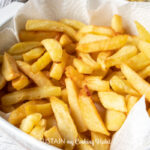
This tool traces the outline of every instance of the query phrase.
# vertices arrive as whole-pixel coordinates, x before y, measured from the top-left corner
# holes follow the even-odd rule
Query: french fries
[[[71,113],[74,119],[78,129],[80,132],[84,132],[88,129],[87,128],[83,120],[83,119],[80,108],[79,104],[79,100],[77,90],[77,88],[73,82],[70,78],[68,78],[65,80],[66,86],[66,87],[68,95],[68,101],[71,109]]]
[[[61,94],[61,89],[60,87],[52,86],[46,86],[44,87],[36,87],[32,88],[24,89],[17,91],[4,95],[1,99],[2,104],[5,105],[10,105],[15,104],[19,102],[21,102],[25,100],[32,100],[36,99],[47,98],[51,96],[60,96]]]
[[[41,43],[39,42],[21,42],[19,43],[18,43],[12,46],[8,51],[10,54],[21,54],[30,50],[37,47],[41,46]]]
[[[69,111],[68,107],[64,102],[60,100],[55,97],[51,97],[51,101],[52,109],[56,118],[57,123],[59,131],[60,131],[60,133],[63,137],[64,138],[68,140],[70,140],[74,142],[78,136],[78,133],[75,125],[69,113]]]
[[[48,52],[45,52],[43,56],[40,57],[37,61],[32,64],[31,68],[33,73],[37,73],[43,69],[51,62],[51,58]]]
[[[54,21],[42,20],[28,20],[26,23],[26,27],[25,27],[27,31],[52,31],[63,32],[67,34],[74,40],[76,40],[76,31],[72,28],[69,26],[59,22]]]
[[[142,78],[134,71],[129,67],[125,64],[122,64],[121,66],[121,70],[124,75],[132,86],[142,95],[146,94],[145,95],[148,101],[150,101],[150,84],[147,82]]]
[[[33,73],[32,70],[31,66],[27,63],[22,61],[17,61],[17,65],[19,66],[20,70],[21,70],[30,78],[39,86],[49,86],[53,85],[49,79],[41,72],[40,71],[37,73]]]
[[[149,115],[150,113],[149,103],[150,99],[150,56],[149,52],[150,48],[150,33],[139,23],[135,21],[139,36],[131,35],[124,30],[122,18],[118,15],[114,15],[112,19],[110,27],[87,25],[79,21],[68,19],[63,19],[58,21],[44,20],[27,20],[26,24],[24,29],[20,31],[19,36],[21,42],[17,43],[11,47],[4,54],[0,54],[0,110],[4,113],[9,113],[8,121],[15,126],[36,139],[65,150],[109,150],[113,134],[119,130],[130,113],[142,95],[145,95],[147,101],[146,104]]]
[[[114,92],[98,92],[98,95],[100,100],[102,104],[106,109],[110,109],[118,111],[127,112],[126,104],[125,102],[125,98],[121,95],[118,94]]]
[[[31,31],[21,30],[19,34],[19,38],[21,42],[32,41],[39,41],[39,42],[43,40],[43,39],[52,38],[56,38],[56,37],[58,34],[58,32],[53,32],[55,31],[50,32],[46,32],[40,31],[36,32],[38,31]]]
[[[20,76],[20,73],[17,67],[17,66],[16,62],[12,56],[7,53],[5,53],[3,59],[2,69],[2,73],[4,77],[7,81],[10,81]]]
[[[120,128],[124,122],[126,118],[126,115],[122,112],[117,111],[113,110],[107,110],[106,113],[106,119],[105,117],[106,122],[106,126],[109,131],[116,131],[120,129]]]
[[[62,54],[63,54],[62,48],[59,42],[53,39],[46,39],[41,42],[45,48],[48,52],[52,60],[56,62],[60,62],[62,58]]]
[[[128,36],[126,35],[119,35],[115,36],[109,39],[102,40],[89,43],[82,44],[78,44],[77,46],[77,50],[84,53],[91,53],[95,52],[115,50],[120,48],[124,46],[127,42]]]
[[[31,50],[30,51],[25,53],[24,55],[23,53],[23,57],[24,61],[29,62],[30,62],[38,58],[44,53],[45,49],[41,47],[37,48],[35,48]]]

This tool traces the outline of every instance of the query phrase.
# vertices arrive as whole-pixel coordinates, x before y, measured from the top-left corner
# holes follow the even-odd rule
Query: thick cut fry
[[[97,76],[89,76],[84,78],[86,79],[83,81],[83,87],[85,85],[91,90],[95,91],[99,91],[103,92],[106,91],[110,91],[109,82],[110,81],[101,80],[101,77]]]
[[[113,54],[113,52],[109,51],[107,52],[100,52],[97,57],[97,61],[99,64],[101,68],[101,69],[105,71],[107,69],[106,62],[107,58]]]
[[[138,52],[136,47],[132,45],[127,45],[123,47],[114,54],[111,56],[107,58],[106,63],[107,67],[109,67],[121,64],[121,63],[126,61],[130,58],[136,55],[137,53]]]
[[[47,125],[46,129],[48,130],[49,129],[52,127],[57,125],[56,119],[55,118],[53,114],[52,116],[46,117]]]
[[[106,109],[110,109],[118,111],[127,112],[126,104],[125,102],[125,98],[122,96],[114,92],[98,92],[98,95],[100,99],[100,101],[102,104]]]
[[[85,63],[80,59],[74,58],[73,63],[73,64],[78,71],[80,73],[87,74],[91,74],[93,72],[93,68]]]
[[[6,85],[6,81],[3,75],[0,73],[0,90]]]
[[[115,32],[120,33],[122,34],[124,31],[122,21],[122,17],[118,15],[114,15],[111,22],[111,26],[112,28]]]
[[[53,126],[53,127],[46,131],[44,133],[45,140],[50,144],[55,146],[61,148],[64,146],[63,140],[56,126]]]
[[[141,77],[145,79],[146,78],[150,76],[150,65],[146,67],[142,70],[138,72],[138,73]]]
[[[30,84],[30,82],[28,78],[23,74],[21,74],[19,78],[12,80],[12,85],[16,90],[20,90],[24,88]]]
[[[148,101],[150,101],[150,84],[147,82],[142,78],[135,72],[129,67],[125,64],[122,64],[121,66],[121,70],[124,75],[132,86],[142,95],[145,95]]]
[[[69,65],[66,69],[66,72],[65,73],[68,78],[71,78],[78,87],[82,87],[82,84],[81,84],[84,79],[84,75],[80,74],[74,67],[70,66]]]
[[[126,44],[128,37],[127,35],[117,35],[119,36],[115,36],[109,39],[97,41],[89,43],[82,44],[78,44],[76,49],[81,52],[88,53],[96,52],[105,51],[115,50],[120,48],[124,46]]]
[[[100,69],[100,65],[90,56],[90,54],[83,53],[79,52],[78,54],[79,58],[80,56],[84,63],[85,63],[92,68],[94,69],[92,70],[95,70]]]
[[[4,77],[7,81],[10,81],[20,76],[20,73],[17,67],[16,61],[15,60],[12,56],[7,53],[5,53],[3,58],[2,73]]]
[[[60,80],[64,72],[65,67],[68,60],[68,56],[69,57],[67,53],[64,51],[63,50],[63,54],[62,59],[60,63],[56,63],[54,62],[51,68],[50,73],[50,77],[57,80]]]
[[[30,133],[32,131],[33,127],[37,125],[41,119],[42,117],[43,116],[39,113],[35,113],[33,114],[32,114],[23,119],[20,125],[20,129],[25,132],[28,133]]]
[[[138,45],[138,49],[142,52],[150,59],[150,43],[143,41],[139,40]]]
[[[41,46],[41,43],[39,42],[35,42],[31,41],[33,42],[21,42],[16,44],[11,47],[8,51],[10,54],[21,54],[30,50],[37,47]]]
[[[30,133],[30,135],[39,140],[42,141],[44,137],[44,134],[46,126],[46,120],[45,119],[41,119],[38,124],[34,127]]]
[[[126,115],[122,112],[111,110],[107,110],[106,113],[106,118],[105,118],[107,129],[110,131],[118,131],[124,122],[126,118]]]
[[[39,41],[39,42],[43,40],[44,39],[51,38],[55,38],[58,34],[58,32],[53,32],[55,31],[49,32],[35,31],[27,31],[23,30],[19,32],[19,38],[21,42],[30,41]]]
[[[72,41],[66,34],[63,34],[60,39],[59,41],[62,46],[63,47],[73,42]]]
[[[51,39],[46,39],[41,42],[45,48],[48,52],[52,60],[56,62],[60,62],[62,58],[63,53],[62,48],[60,44],[57,40]]]
[[[51,97],[51,101],[52,109],[54,113],[60,133],[62,135],[64,139],[73,141],[74,142],[78,136],[78,133],[75,125],[70,115],[68,107],[64,102],[60,100],[55,97]]]
[[[93,42],[101,40],[109,39],[109,37],[107,36],[101,35],[91,34],[87,34],[81,38],[79,42],[80,44]]]
[[[37,73],[43,69],[51,62],[51,58],[48,52],[45,52],[43,56],[40,57],[37,61],[32,64],[31,69],[32,67],[32,72],[35,73]]]
[[[22,54],[18,54],[16,55],[12,55],[12,57],[16,60],[23,60],[23,55]]]
[[[16,92],[9,93],[5,95],[1,98],[1,101],[3,105],[10,105],[15,104],[22,101],[27,100],[31,100],[45,98],[49,98],[51,96],[60,96],[61,94],[61,89],[60,87],[52,86],[46,86],[42,87],[36,87],[25,89],[18,91],[14,91]]]
[[[47,117],[51,115],[52,115],[53,112],[52,111],[51,104],[49,103],[45,103],[47,104],[39,104],[31,105],[33,104],[29,105],[26,105],[25,107],[25,111],[27,115],[29,115],[35,113],[41,113],[43,117]]]
[[[142,26],[139,22],[135,21],[136,26],[140,39],[141,39],[145,41],[150,42],[150,33],[146,30],[144,26]]]
[[[72,54],[76,52],[76,44],[75,43],[71,43],[65,46],[64,47],[64,48],[68,54]]]
[[[66,88],[62,90],[61,95],[61,99],[66,103],[68,103],[68,93]]]
[[[101,118],[101,117],[98,112],[93,102],[92,103],[92,99],[90,97],[82,95],[79,96],[79,101],[80,107],[83,117],[84,120],[89,130],[96,132],[99,132],[106,135],[110,135],[110,134],[107,130]]]
[[[136,96],[140,94],[138,93],[137,92],[137,91],[133,89],[129,83],[125,80],[121,78],[120,77],[115,75],[115,76],[112,77],[110,81],[110,84],[113,90],[118,93],[121,94],[128,94],[135,95]]]
[[[85,132],[87,129],[86,125],[85,125],[81,112],[80,108],[79,103],[78,95],[76,86],[75,85],[71,79],[70,78],[66,78],[68,79],[65,79],[66,87],[68,95],[68,101],[71,109],[71,113],[74,120],[76,124],[79,131],[81,132]]]
[[[30,51],[25,53],[24,55],[23,53],[23,57],[24,61],[29,62],[34,60],[38,58],[44,53],[45,49],[41,47],[37,48],[35,48],[31,50]]]
[[[73,28],[77,30],[78,30],[84,27],[85,25],[85,24],[79,21],[70,19],[61,19],[60,21],[65,24],[72,27]]]
[[[110,146],[110,138],[107,136],[100,133],[92,132],[91,133],[91,139],[93,143],[94,141],[94,150],[109,150]]]
[[[114,32],[111,28],[107,27],[99,26],[89,25],[87,25],[85,26],[79,30],[79,33],[85,33],[83,34],[89,33],[98,34],[99,35],[103,35],[110,36],[110,37],[114,36],[115,33]]]
[[[136,103],[139,99],[139,97],[131,96],[132,95],[128,95],[127,94],[126,99],[127,106],[128,114],[132,108]]]
[[[76,31],[72,28],[69,26],[59,22],[47,20],[28,20],[26,23],[26,30],[29,31],[51,31],[64,32],[70,36],[73,40],[76,40]]]
[[[28,63],[21,61],[17,61],[17,63],[20,69],[21,70],[30,78],[37,84],[35,85],[42,86],[49,86],[53,85],[49,79],[41,72],[40,71],[37,73],[33,73],[31,67]]]
[[[145,54],[141,52],[142,53],[139,53],[131,58],[126,62],[128,66],[129,65],[133,70],[138,71],[143,69],[150,64],[150,60]]]

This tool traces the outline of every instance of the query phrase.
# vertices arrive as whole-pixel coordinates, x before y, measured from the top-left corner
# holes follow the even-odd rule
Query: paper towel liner
[[[6,50],[17,41],[18,37],[17,35],[21,29],[24,29],[26,20],[29,19],[43,19],[58,20],[64,18],[74,19],[82,21],[87,24],[100,25],[110,26],[111,19],[114,14],[118,14],[122,16],[123,20],[124,27],[126,31],[132,34],[136,34],[136,29],[134,24],[134,20],[138,20],[142,24],[149,30],[150,24],[150,3],[139,2],[139,3],[134,2],[130,2],[118,0],[83,0],[31,0],[22,7],[14,18],[15,29],[15,33],[9,29],[7,29],[4,31],[0,32],[0,49],[2,52]],[[115,133],[112,139],[110,150],[150,150],[150,119],[146,110],[145,101],[144,95],[135,105],[129,114],[126,120],[118,132]],[[8,133],[15,139],[16,139],[25,146],[30,149],[35,149],[39,150],[46,149],[56,149],[55,147],[47,145],[34,139],[31,137],[20,131],[5,121],[0,117],[0,128],[1,128]]]

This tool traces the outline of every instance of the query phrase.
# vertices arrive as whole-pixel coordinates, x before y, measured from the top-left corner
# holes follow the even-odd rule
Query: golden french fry
[[[29,115],[35,113],[41,113],[43,117],[47,117],[51,115],[52,115],[53,112],[52,111],[51,104],[49,103],[45,103],[47,104],[39,104],[31,105],[33,104],[29,105],[26,105],[25,107],[25,111],[27,115]]]
[[[56,119],[55,119],[54,115],[50,116],[45,118],[47,122],[47,127],[46,128],[47,130],[51,128],[52,127],[57,125]]]
[[[91,139],[93,143],[94,141],[94,150],[109,150],[110,146],[110,137],[107,136],[103,134],[94,132],[91,132]]]
[[[150,55],[149,50],[150,52],[150,43],[140,40],[139,39],[138,45],[138,49],[142,52],[150,59]]]
[[[79,44],[88,43],[97,41],[102,40],[109,39],[109,37],[107,36],[101,35],[91,34],[87,34],[80,39]]]
[[[86,74],[91,74],[93,72],[93,68],[85,63],[80,59],[74,58],[73,63],[73,64],[78,71],[79,73]]]
[[[41,119],[38,124],[34,127],[30,133],[30,135],[39,140],[42,141],[44,137],[44,134],[46,126],[46,120],[45,119]]]
[[[79,95],[79,101],[81,112],[82,112],[83,118],[89,130],[100,133],[107,135],[111,135],[110,134],[107,130],[101,118],[101,117],[96,108],[90,97],[82,95]]]
[[[128,66],[129,65],[133,70],[138,71],[143,69],[150,64],[150,59],[142,52],[140,53],[139,53],[136,55],[132,57],[126,62]]]
[[[111,78],[110,83],[110,84],[113,90],[118,93],[121,94],[128,94],[135,95],[136,96],[140,94],[135,90],[134,90],[130,84],[125,80],[121,78],[118,76],[115,75]]]
[[[143,26],[137,21],[135,21],[136,26],[140,39],[141,39],[145,41],[150,42],[150,33],[146,30],[144,26]]]
[[[109,39],[102,40],[89,43],[82,44],[78,44],[76,49],[81,52],[88,53],[96,52],[105,51],[115,50],[120,48],[124,46],[126,44],[128,37],[127,35],[119,35],[115,36]]]
[[[107,51],[109,52],[100,52],[97,57],[98,58],[96,58],[99,65],[100,65],[101,69],[105,71],[107,69],[106,62],[107,58],[113,54],[113,52],[111,51]]]
[[[21,102],[25,100],[31,100],[45,98],[49,98],[51,96],[60,96],[61,94],[61,89],[60,87],[52,86],[46,86],[42,87],[36,87],[25,89],[19,90],[21,91],[17,91],[10,93],[9,93],[5,95],[1,98],[1,101],[3,105],[10,105],[15,104],[19,102]]]
[[[0,110],[5,113],[10,113],[16,108],[13,106],[8,106],[0,105]]]
[[[70,78],[66,78],[65,80],[67,92],[68,94],[68,99],[69,105],[71,109],[71,113],[74,120],[76,124],[79,131],[81,132],[85,132],[87,129],[87,128],[83,120],[83,119],[80,108],[79,103],[78,95],[77,90],[77,88],[73,82]]]
[[[106,112],[106,116],[105,120],[107,128],[109,131],[118,131],[124,122],[126,118],[126,115],[122,112],[117,111],[113,110],[107,110]]]
[[[110,28],[109,27],[97,26],[91,25],[87,25],[85,26],[79,30],[79,33],[85,33],[83,34],[89,33],[98,34],[99,35],[103,35],[110,36],[111,37],[115,35],[114,31]]]
[[[99,91],[103,92],[106,91],[110,91],[109,81],[102,80],[101,77],[97,76],[89,76],[85,77],[85,79],[82,84],[83,84],[84,87],[85,85],[91,90],[95,91]]]
[[[23,30],[19,32],[19,38],[21,42],[32,41],[39,41],[39,42],[43,40],[44,39],[51,38],[55,38],[58,34],[58,32],[53,32],[55,31],[50,32],[38,31],[27,31]]]
[[[42,86],[49,86],[53,85],[50,80],[50,79],[47,78],[43,73],[39,71],[38,73],[33,73],[31,67],[28,63],[21,61],[17,61],[17,65],[18,65],[20,70],[21,70],[30,78],[37,84],[35,85]]]
[[[2,73],[4,77],[7,81],[10,81],[20,76],[20,73],[17,67],[16,61],[15,60],[12,56],[7,53],[4,53],[3,61],[2,68]]]
[[[16,60],[23,60],[23,55],[22,54],[18,54],[16,55],[12,55],[12,57]]]
[[[124,75],[132,86],[142,95],[145,95],[148,101],[150,101],[150,84],[147,82],[142,78],[134,71],[129,67],[125,64],[122,64],[121,66],[121,70]]]
[[[114,15],[112,18],[111,22],[111,26],[114,31],[118,33],[121,33],[121,35],[124,31],[122,21],[122,17],[118,15]]]
[[[69,65],[66,69],[66,72],[65,73],[68,78],[71,78],[78,87],[82,87],[82,84],[81,84],[84,79],[84,75],[80,74],[74,67],[70,66]]]
[[[102,104],[106,109],[110,109],[118,111],[127,112],[127,106],[126,108],[125,98],[121,95],[118,94],[114,92],[98,92],[98,94],[100,101]]]
[[[30,84],[30,82],[28,78],[23,74],[21,74],[20,77],[19,77],[16,79],[12,80],[12,85],[16,90],[20,90],[24,88]]]
[[[145,79],[146,78],[149,76],[150,76],[150,65],[148,66],[143,69],[144,70],[138,71],[138,73],[141,77]]]
[[[94,70],[91,75],[92,76],[99,76],[99,78],[103,79],[107,74],[109,71],[108,67],[106,70],[100,70],[102,69],[96,70]]]
[[[68,103],[68,93],[66,88],[62,90],[61,95],[61,99],[66,103]]]
[[[72,41],[66,34],[63,34],[60,39],[59,41],[62,46],[63,47],[73,42]]]
[[[51,58],[48,52],[45,52],[44,55],[43,55],[35,62],[31,65],[31,68],[33,73],[37,73],[43,69],[51,62]]]
[[[58,80],[60,80],[63,74],[66,64],[68,60],[68,56],[69,57],[67,53],[64,51],[63,52],[62,59],[60,63],[56,63],[54,62],[50,70],[50,74],[49,74],[51,78]]]
[[[132,45],[127,45],[123,47],[111,56],[107,58],[106,62],[106,66],[109,67],[117,65],[122,63],[123,62],[127,61],[129,59],[137,54],[137,52],[138,52],[136,47]]]
[[[67,25],[59,22],[47,20],[28,20],[26,23],[26,27],[25,27],[27,31],[51,31],[64,32],[70,36],[73,40],[76,40],[76,31],[74,29]]]
[[[78,133],[75,125],[72,118],[71,118],[68,107],[63,101],[58,99],[55,97],[51,97],[51,103],[52,109],[56,118],[57,124],[59,130],[61,135],[62,135],[64,139],[73,141],[74,142],[78,136]]]
[[[127,94],[126,99],[127,106],[128,114],[132,108],[136,103],[139,99],[139,97],[128,95]]]
[[[20,125],[20,129],[25,132],[28,133],[30,133],[32,130],[34,126],[38,124],[42,117],[43,116],[39,113],[36,113],[32,114],[23,119]]]
[[[42,41],[41,42],[45,48],[48,52],[52,60],[56,62],[60,62],[62,58],[63,53],[62,48],[60,44],[57,40],[51,39],[46,39]]]
[[[45,140],[50,144],[55,146],[61,148],[64,146],[63,140],[56,126],[53,126],[53,127],[46,131],[44,133]],[[54,142],[55,141],[57,142]]]
[[[11,47],[8,51],[10,54],[21,54],[30,50],[37,47],[41,46],[41,43],[39,42],[35,42],[31,41],[33,42],[21,42],[16,44]]]
[[[85,24],[79,21],[70,19],[61,19],[60,22],[61,22],[69,26],[70,26],[75,29],[78,30],[85,26]]]
[[[29,62],[34,60],[38,58],[44,53],[45,49],[41,47],[37,48],[35,48],[23,54],[23,57],[24,61]]]
[[[95,70],[100,69],[100,65],[90,56],[90,54],[83,53],[79,52],[78,54],[79,58],[80,56],[84,63],[85,63],[89,66]]]
[[[6,85],[6,81],[3,75],[0,73],[0,90]]]
[[[76,44],[75,43],[71,43],[65,46],[64,47],[64,48],[68,54],[72,54],[75,53],[76,49]]]

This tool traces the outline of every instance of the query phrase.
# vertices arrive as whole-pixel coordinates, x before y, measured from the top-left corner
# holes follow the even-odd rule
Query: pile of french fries
[[[140,97],[145,94],[147,102],[147,106],[149,106],[150,98],[150,33],[139,23],[135,21],[138,33],[138,37],[126,33],[122,23],[122,18],[118,15],[114,15],[112,19],[110,27],[87,25],[76,20],[64,19],[59,21],[41,20],[27,20],[25,30],[20,31],[19,37],[21,42],[15,44],[6,52],[0,56],[1,69],[0,76],[0,110],[6,113],[10,113],[8,121],[26,133],[38,139],[47,143],[66,150],[71,150],[75,149],[84,150],[109,150],[112,135],[121,128],[127,116]],[[150,114],[150,108],[148,107],[148,111]]]

